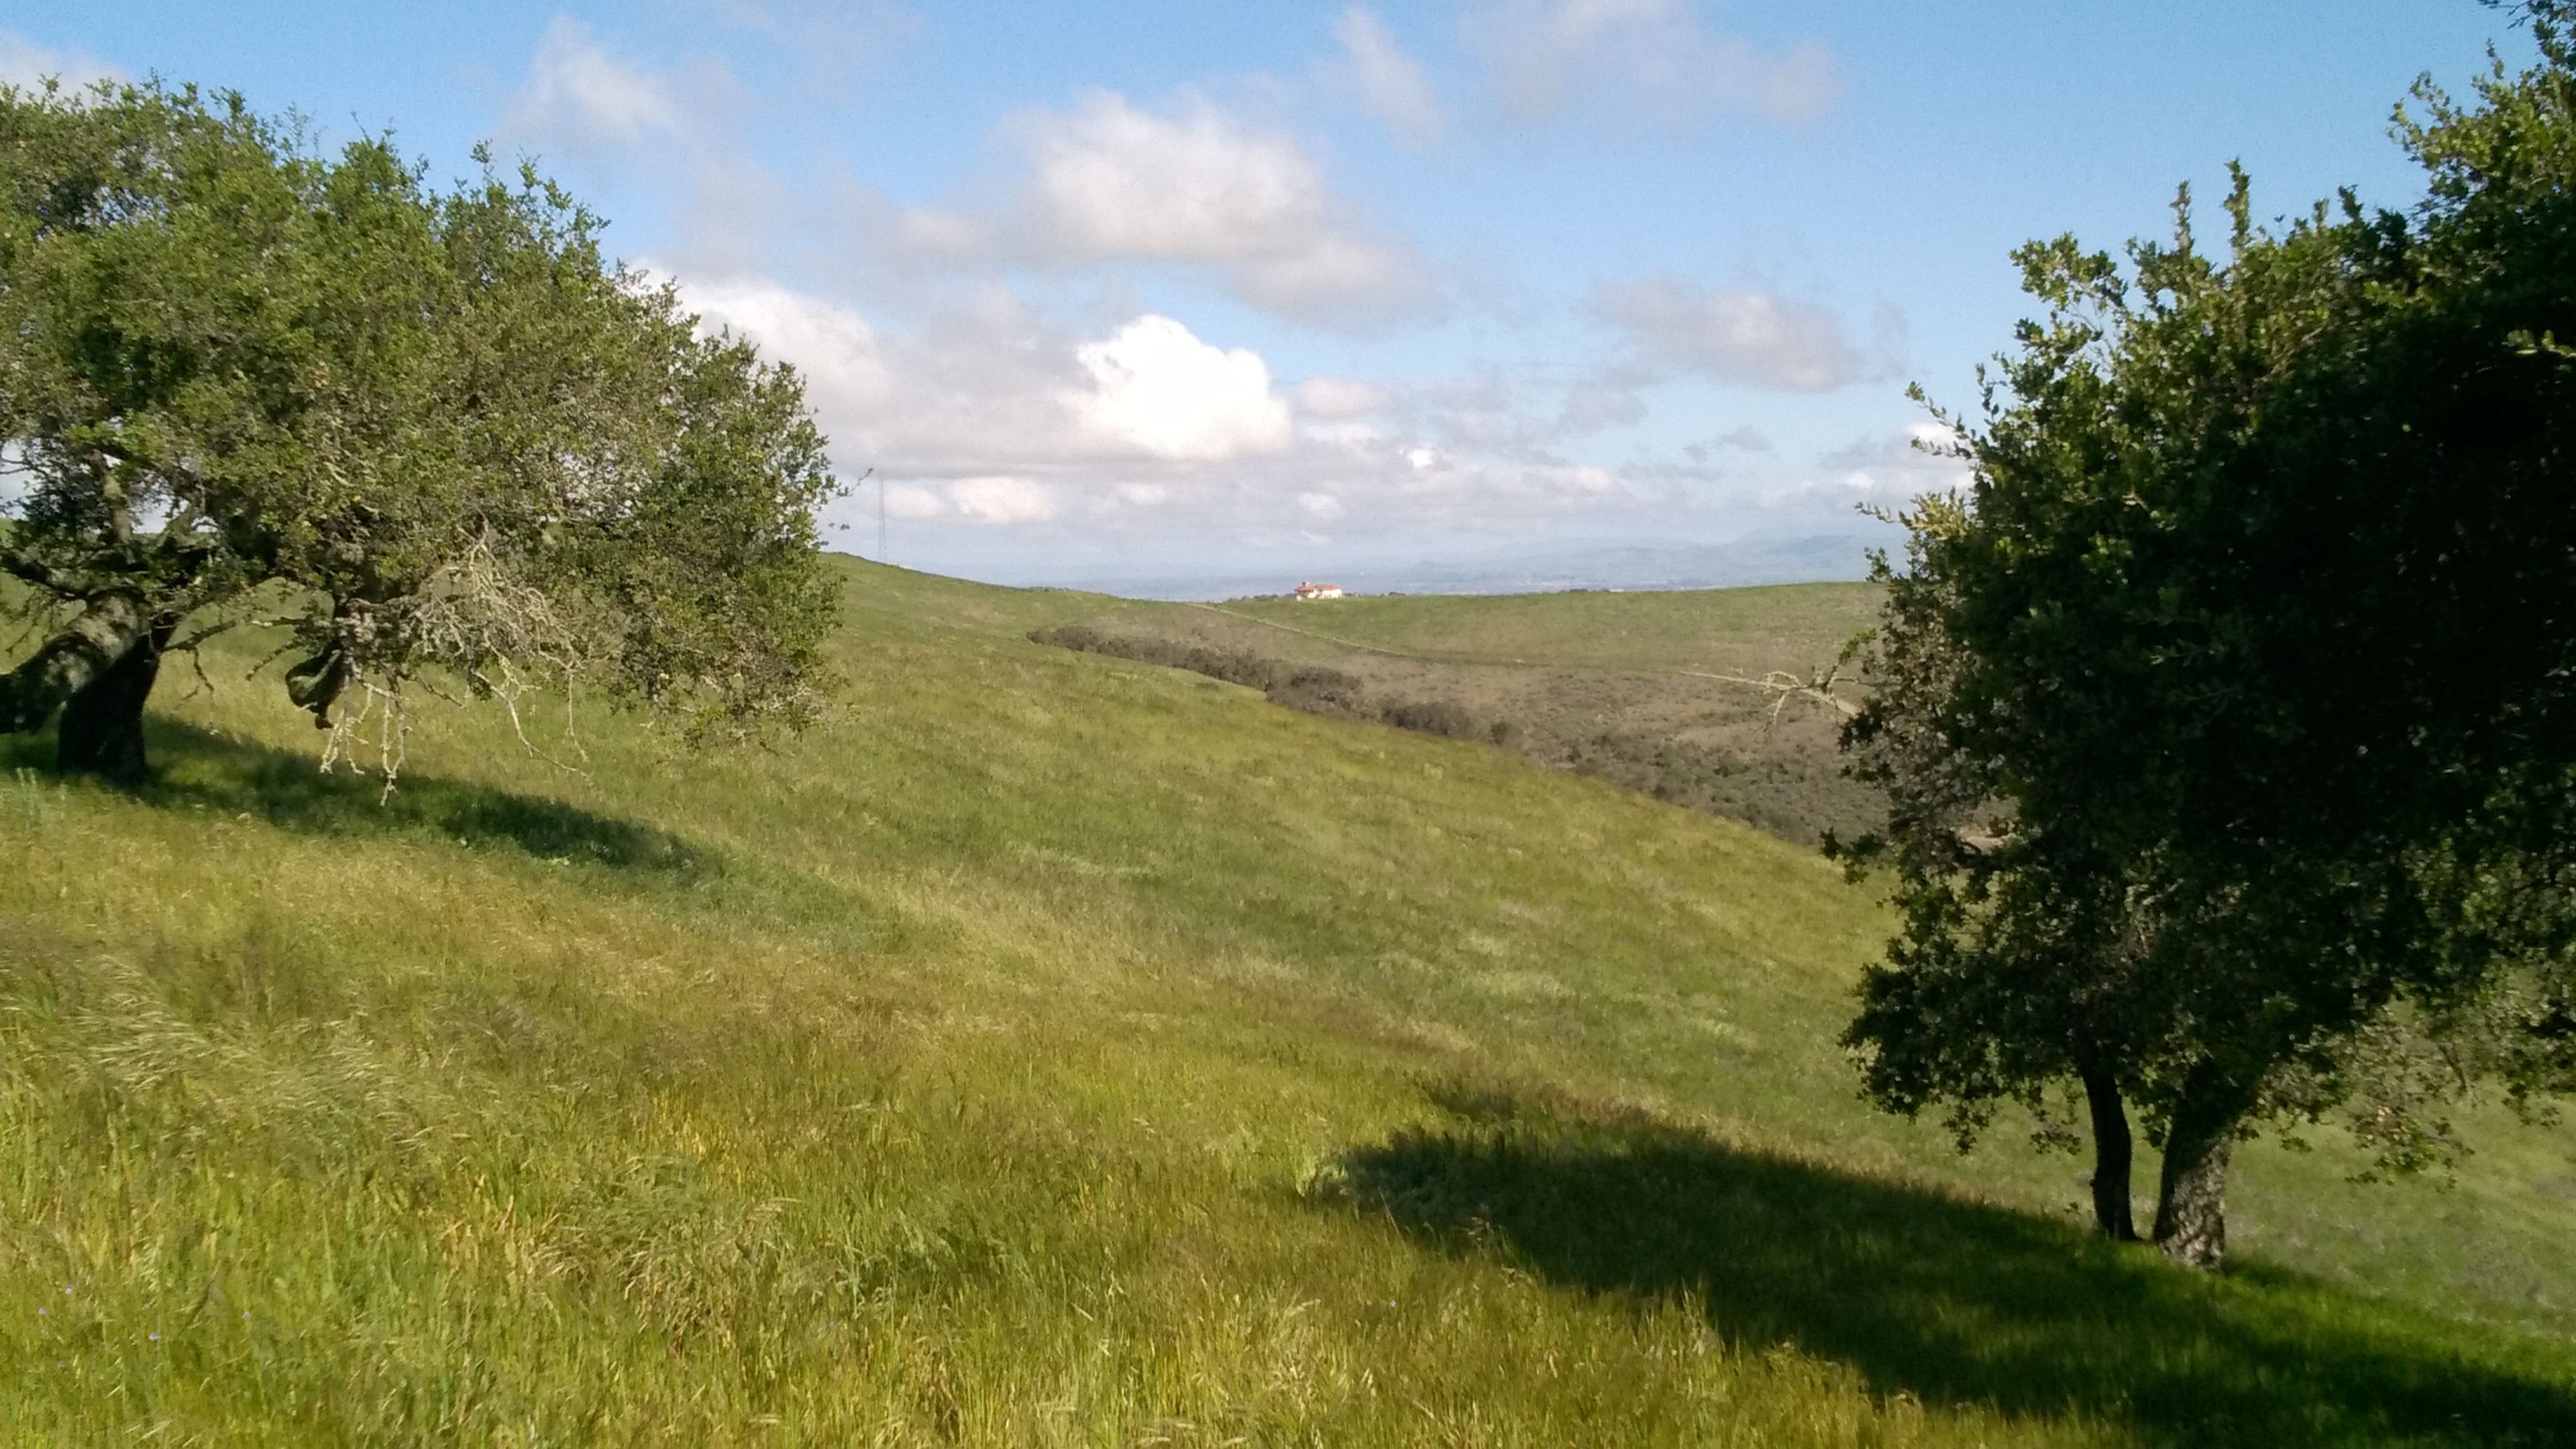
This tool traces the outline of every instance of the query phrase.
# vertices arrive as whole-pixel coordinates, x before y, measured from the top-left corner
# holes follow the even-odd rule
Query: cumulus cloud
[[[1700,477],[1563,456],[1547,418],[1565,384],[1495,371],[1441,382],[1309,376],[1292,389],[1278,383],[1260,352],[1203,339],[1176,317],[1150,312],[1103,331],[1057,325],[995,282],[917,316],[890,318],[756,276],[722,275],[683,285],[688,305],[801,369],[844,474],[875,469],[897,557],[923,562],[1010,553],[1037,569],[1072,569],[1078,557],[1111,568],[1124,551],[1236,550],[1326,532],[1353,541],[1424,531],[1465,539],[1583,519],[1633,518],[1705,484]],[[862,490],[834,512],[865,537],[878,500]]]
[[[1702,22],[1698,0],[1487,0],[1471,7],[1465,21],[1467,45],[1486,60],[1499,103],[1507,114],[1526,121],[1550,118],[1584,105],[1626,109],[1657,125],[1685,125],[1719,113],[1749,114],[1777,123],[1803,122],[1824,112],[1840,97],[1842,85],[1830,53],[1812,41],[1772,54],[1739,37],[1713,31]]]
[[[1200,340],[1182,324],[1166,316],[1145,315],[1130,322],[1109,337],[1080,346],[1075,357],[1091,377],[1093,388],[1074,402],[1078,414],[1094,434],[1132,446],[1147,455],[1169,460],[1214,461],[1279,450],[1289,440],[1289,408],[1271,392],[1270,372],[1260,355],[1248,349],[1221,349]]]
[[[764,278],[694,283],[686,290],[687,303],[707,322],[726,327],[758,344],[767,356],[791,361],[806,378],[809,401],[827,413],[840,414],[868,407],[886,397],[892,383],[873,328],[857,311],[818,298],[799,294]]]
[[[1028,475],[1044,466],[1098,456],[1135,455],[1136,449],[1092,436],[1081,424],[1072,403],[1089,389],[1089,376],[1074,356],[1081,339],[1045,323],[1003,287],[987,285],[933,310],[901,330],[875,329],[875,342],[888,379],[883,393],[822,405],[822,418],[834,441],[836,458],[848,467],[873,466],[898,478],[952,479],[991,474]]]
[[[551,20],[537,47],[526,78],[502,129],[510,136],[564,146],[578,153],[601,154],[686,134],[687,113],[676,93],[661,77],[613,57],[587,25],[565,14]]]
[[[864,530],[881,502],[898,557],[1023,557],[1051,570],[1079,554],[1226,552],[1254,539],[1491,537],[1568,524],[1591,530],[1649,517],[1687,494],[1816,481],[1829,491],[1884,461],[1853,462],[1829,476],[1776,459],[1725,472],[1660,460],[1650,437],[1622,442],[1620,461],[1571,455],[1583,429],[1636,420],[1640,388],[1688,374],[1753,377],[1775,387],[1820,388],[1870,368],[1829,312],[1753,291],[1697,290],[1666,278],[1596,291],[1593,312],[1620,341],[1608,367],[1498,366],[1444,379],[1314,376],[1280,383],[1263,355],[1186,309],[1195,282],[1296,319],[1366,327],[1437,308],[1422,262],[1337,195],[1322,159],[1272,119],[1189,92],[1144,104],[1103,90],[1014,117],[998,132],[1000,169],[931,210],[849,185],[800,198],[763,167],[748,128],[794,86],[749,95],[713,60],[655,71],[570,18],[545,29],[503,135],[603,153],[613,166],[651,165],[691,198],[666,256],[695,311],[798,366],[844,474],[876,469],[881,496],[847,499],[837,518]],[[1332,81],[1401,136],[1429,137],[1450,118],[1375,7],[1341,0]],[[737,25],[765,32],[789,0],[742,0]],[[739,246],[710,246],[709,231],[728,215],[747,235]],[[1599,66],[1617,47],[1586,40],[1571,64]],[[828,213],[833,252],[799,249]],[[1128,299],[1149,270],[1154,311]]]
[[[1173,114],[1157,114],[1106,91],[1087,94],[1069,111],[1024,113],[1009,128],[1027,165],[1012,204],[995,217],[929,210],[907,216],[904,229],[915,245],[958,261],[989,257],[1053,266],[1123,263],[1159,264],[1210,272],[1241,299],[1267,310],[1309,320],[1355,325],[1422,313],[1435,300],[1421,263],[1409,250],[1359,227],[1295,139],[1247,125],[1204,97],[1186,97]]]
[[[985,523],[1002,524],[1040,522],[1053,518],[1057,509],[1052,495],[1043,485],[1026,478],[994,475],[963,478],[950,486],[949,495],[960,513]]]
[[[1589,300],[1592,313],[1619,331],[1646,367],[1682,371],[1774,389],[1811,392],[1829,391],[1885,370],[1852,341],[1840,319],[1825,308],[1745,287],[1695,288],[1671,276],[1651,276],[1633,282],[1596,285]]]
[[[48,47],[10,30],[0,30],[0,83],[29,88],[38,87],[49,78],[68,88],[79,88],[99,80],[125,80],[125,72],[78,48],[65,50]]]
[[[1438,138],[1447,126],[1446,114],[1418,63],[1407,53],[1375,13],[1364,6],[1353,5],[1334,22],[1333,33],[1343,52],[1328,69],[1329,78],[1357,95],[1362,105],[1402,142],[1418,147]]]

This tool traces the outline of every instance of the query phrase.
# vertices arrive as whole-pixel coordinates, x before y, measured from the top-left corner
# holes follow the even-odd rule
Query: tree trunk
[[[127,789],[141,785],[148,775],[143,726],[143,708],[154,685],[163,652],[175,627],[175,620],[155,622],[70,695],[63,706],[58,727],[58,767],[68,773],[89,773]]]
[[[2236,1128],[2248,1098],[2213,1071],[2204,1068],[2191,1073],[2176,1104],[2163,1158],[2154,1240],[2167,1256],[2187,1266],[2214,1271],[2222,1265],[2225,1251],[2224,1189]]]
[[[2106,1071],[2086,1070],[2080,1073],[2090,1110],[2095,1162],[2090,1188],[2099,1232],[2116,1241],[2136,1241],[2131,1194],[2134,1138],[2117,1081]]]
[[[87,601],[68,627],[41,645],[34,654],[0,677],[0,733],[31,732],[42,728],[73,695],[104,676],[139,643],[152,641],[151,659],[155,665],[169,635],[139,598],[125,594],[107,594]]]

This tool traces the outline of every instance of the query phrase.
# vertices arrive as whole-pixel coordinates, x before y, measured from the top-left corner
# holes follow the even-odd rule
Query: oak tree
[[[2026,281],[2049,315],[2026,325],[1962,443],[1975,471],[1962,499],[1917,509],[1906,569],[1894,571],[1880,663],[1893,684],[1849,732],[1860,766],[1948,810],[1892,814],[1876,853],[1894,864],[1904,929],[1868,982],[1852,1035],[1880,1101],[1905,1111],[1944,1099],[1967,1116],[2102,1065],[2164,1143],[2155,1238],[2179,1260],[2214,1267],[2224,1253],[2223,1186],[2233,1143],[2267,1118],[2313,1118],[2352,1102],[2372,1107],[2373,1138],[2399,1166],[2426,1155],[2392,1040],[2496,1040],[2485,1060],[2534,1091],[2565,1083],[2571,836],[2576,822],[2576,513],[2566,503],[2576,398],[2576,298],[2576,63],[2558,6],[2531,6],[2541,63],[2516,76],[2499,66],[2465,108],[2425,86],[2400,132],[2431,178],[2424,203],[2407,213],[2367,211],[2349,194],[2275,231],[2256,227],[2240,175],[2224,254],[2204,251],[2184,215],[2172,243],[2132,246],[2125,264],[2062,239],[2023,252]]]
[[[299,128],[254,115],[238,97],[154,85],[0,88],[0,461],[13,497],[0,555],[39,642],[0,679],[0,732],[57,725],[62,766],[130,783],[146,776],[142,712],[166,654],[247,619],[283,628],[291,646],[284,688],[344,752],[358,727],[396,764],[404,688],[426,681],[512,702],[529,688],[580,679],[609,697],[677,709],[697,731],[749,730],[811,714],[834,596],[817,556],[813,511],[836,486],[797,377],[731,337],[703,335],[675,296],[604,257],[598,219],[525,167],[440,191],[381,137],[322,153]]]

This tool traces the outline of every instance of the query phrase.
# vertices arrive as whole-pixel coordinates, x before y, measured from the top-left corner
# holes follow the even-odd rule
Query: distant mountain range
[[[1444,560],[1425,559],[1409,564],[1355,564],[1334,569],[1318,565],[1303,577],[1330,579],[1354,593],[1481,594],[1550,592],[1572,589],[1648,590],[1704,588],[1859,579],[1867,575],[1869,549],[1898,544],[1902,534],[1892,530],[1752,534],[1717,544],[1609,543],[1558,549],[1526,549]],[[1143,576],[1097,575],[1046,580],[1050,584],[1144,598],[1211,599],[1287,593],[1299,577],[1255,575],[1232,569],[1224,574]]]

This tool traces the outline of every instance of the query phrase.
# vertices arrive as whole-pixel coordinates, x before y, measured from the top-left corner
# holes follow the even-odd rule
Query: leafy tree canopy
[[[2554,6],[2533,8],[2542,63],[2518,76],[2498,66],[2464,107],[2425,84],[2399,135],[2428,169],[2427,197],[2410,213],[2368,212],[2350,194],[2276,230],[2257,227],[2240,173],[2223,257],[2200,246],[2185,199],[2171,243],[2132,245],[2125,264],[2062,237],[2018,256],[2046,318],[2026,324],[1959,445],[1976,467],[1966,496],[1919,505],[1872,660],[1888,685],[1848,734],[1858,768],[1891,788],[1890,828],[1856,853],[1894,863],[1905,924],[1852,1029],[1874,1096],[1902,1111],[1946,1099],[1970,1133],[1993,1103],[2068,1076],[2144,1101],[2166,1148],[2156,1236],[2179,1258],[2214,1265],[2224,1248],[2220,1196],[2230,1143],[2265,1115],[2313,1116],[2358,1096],[2399,1166],[2435,1150],[2420,1122],[2387,1126],[2390,1102],[2421,1100],[2390,1031],[2522,1044],[2486,1054],[2533,1089],[2563,1080],[2570,826],[2576,826],[2576,511],[2567,507],[2576,369],[2576,151],[2576,55]]]
[[[60,711],[64,765],[134,781],[144,772],[139,713],[164,652],[253,616],[291,630],[287,691],[343,749],[363,721],[394,764],[405,684],[440,680],[512,702],[528,688],[583,679],[614,698],[680,710],[699,733],[801,724],[813,711],[832,594],[817,557],[813,512],[836,488],[797,377],[733,338],[702,336],[673,293],[603,258],[597,219],[528,169],[439,192],[383,138],[320,154],[300,129],[254,116],[239,99],[156,85],[0,91],[0,461],[16,493],[0,564],[19,581],[43,642],[0,681],[0,730],[35,730]]]

